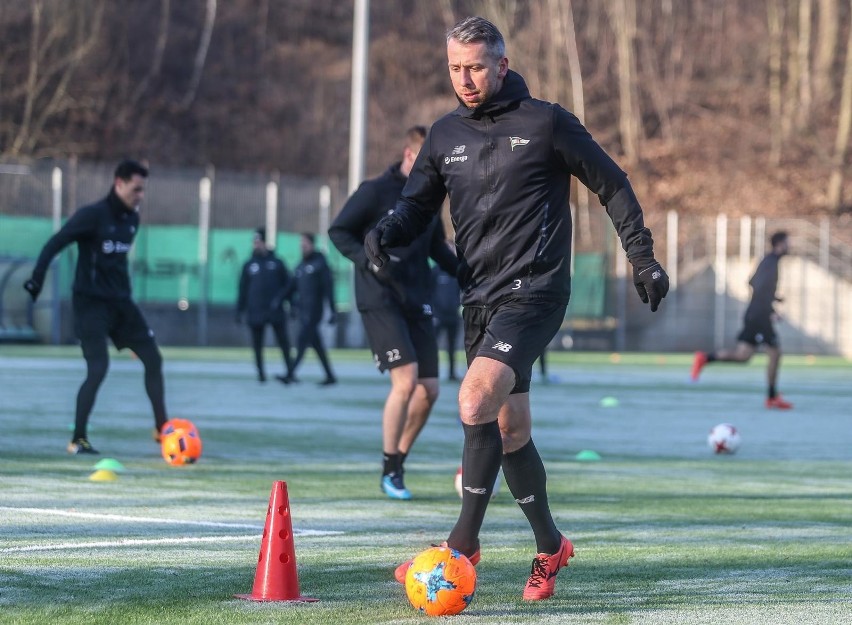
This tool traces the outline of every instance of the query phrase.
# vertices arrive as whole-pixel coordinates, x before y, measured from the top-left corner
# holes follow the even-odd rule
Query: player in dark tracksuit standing
[[[291,348],[286,323],[286,317],[283,305],[294,287],[293,279],[285,264],[266,244],[266,230],[258,227],[253,236],[253,253],[251,259],[244,264],[240,277],[237,307],[237,322],[241,323],[245,319],[250,329],[257,373],[259,382],[266,382],[263,355],[263,343],[265,326],[271,325],[281,351],[286,369],[285,375],[275,377],[285,383],[289,383],[293,372],[293,362],[290,352]]]
[[[780,259],[789,252],[787,232],[780,231],[773,234],[770,240],[772,249],[761,261],[749,282],[753,290],[752,297],[744,315],[743,328],[737,338],[737,346],[733,349],[724,349],[708,353],[700,351],[696,352],[691,373],[692,380],[696,382],[703,367],[712,362],[731,362],[744,363],[749,361],[760,344],[765,344],[768,356],[767,377],[767,397],[764,405],[770,409],[789,409],[794,407],[778,393],[776,387],[781,351],[774,325],[779,316],[774,309],[774,303],[782,300],[776,294],[778,279],[778,268]]]
[[[442,333],[446,338],[446,345],[448,360],[448,380],[454,381],[458,379],[456,373],[455,353],[459,328],[461,324],[460,308],[461,304],[461,292],[456,277],[445,272],[437,263],[432,269],[431,280],[432,289],[431,299],[436,331],[436,339],[440,340]]]
[[[100,386],[107,372],[109,364],[107,338],[111,338],[117,349],[130,348],[144,365],[145,388],[153,409],[155,424],[154,438],[159,441],[160,431],[167,418],[165,406],[161,355],[153,334],[132,298],[127,256],[131,248],[139,226],[138,208],[143,198],[148,170],[136,161],[122,161],[115,170],[113,187],[104,199],[78,209],[57,233],[44,245],[31,276],[23,286],[35,301],[39,295],[51,260],[70,243],[77,243],[78,253],[72,299],[75,331],[80,341],[87,368],[87,375],[78,392],[76,403],[75,430],[66,450],[73,454],[98,454],[87,438],[87,424]]]
[[[506,484],[532,527],[538,550],[522,595],[525,600],[543,600],[553,595],[557,573],[573,553],[573,545],[557,529],[548,505],[545,468],[532,440],[529,393],[532,365],[561,326],[570,294],[571,218],[568,200],[572,175],[596,193],[611,219],[632,266],[638,296],[655,312],[668,291],[668,277],[654,257],[652,237],[626,175],[594,140],[577,118],[558,105],[532,98],[522,77],[509,69],[504,40],[497,27],[480,17],[464,18],[447,35],[448,72],[460,106],[434,123],[393,213],[385,217],[365,238],[365,250],[370,261],[380,267],[389,261],[389,249],[408,244],[426,229],[447,194],[459,256],[468,369],[459,390],[459,408],[464,430],[462,509],[446,543],[478,563],[480,555],[479,533],[501,463]],[[402,563],[394,574],[403,581],[409,563]]]
[[[430,256],[454,276],[458,261],[445,244],[443,226],[439,218],[432,219],[422,235],[410,246],[391,251],[392,260],[380,269],[368,261],[364,251],[364,237],[395,205],[426,134],[426,128],[417,125],[406,132],[402,161],[391,166],[379,177],[363,182],[347,201],[329,230],[329,236],[339,251],[354,262],[356,301],[379,372],[389,371],[391,386],[382,411],[383,466],[380,487],[389,498],[404,500],[412,499],[404,483],[404,461],[425,423],[438,396],[438,353],[430,302],[430,272],[428,261]]]
[[[319,384],[325,386],[336,384],[337,380],[332,370],[328,356],[319,331],[319,325],[323,318],[326,303],[330,312],[328,321],[331,325],[336,323],[336,308],[334,300],[333,281],[331,270],[324,255],[316,249],[314,234],[302,233],[300,241],[302,260],[294,272],[296,286],[293,295],[292,306],[299,319],[300,327],[297,342],[297,351],[293,366],[293,372],[285,382],[296,381],[295,372],[302,360],[308,347],[312,347],[318,356],[326,376]]]

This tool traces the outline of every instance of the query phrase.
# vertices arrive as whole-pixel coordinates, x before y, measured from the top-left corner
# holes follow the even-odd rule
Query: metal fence
[[[630,282],[629,269],[604,209],[592,201],[593,207],[574,212],[576,253],[596,255],[601,261],[574,265],[580,273],[595,265],[597,274],[578,276],[564,334],[595,333],[601,339],[594,343],[561,341],[559,345],[592,345],[597,349],[677,351],[718,347],[733,340],[749,297],[748,277],[767,250],[769,236],[778,229],[790,232],[791,255],[781,263],[781,290],[787,298],[781,309],[786,318],[780,333],[787,351],[852,355],[852,323],[848,311],[852,311],[852,225],[842,218],[703,217],[646,212],[646,221],[654,232],[656,253],[671,275],[673,289],[659,313],[653,315],[640,305]],[[131,257],[138,274],[134,276],[137,299],[152,306],[189,302],[195,314],[193,327],[214,327],[216,307],[229,307],[236,287],[237,269],[250,252],[250,231],[262,225],[279,234],[271,240],[291,267],[299,260],[295,232],[317,232],[320,248],[328,252],[343,309],[351,308],[351,264],[330,248],[324,232],[346,199],[345,186],[337,179],[304,178],[193,168],[154,169],[151,174],[141,212],[143,227]],[[23,259],[33,260],[48,236],[77,207],[102,197],[111,186],[114,164],[67,161],[0,164],[0,257],[20,275]],[[52,330],[40,333],[56,342],[66,339],[59,324],[60,301],[67,298],[74,252],[70,249],[58,262],[61,276],[53,286],[56,296],[29,315],[16,279],[0,280],[0,331],[11,315],[18,320],[32,318],[38,326],[52,318]],[[192,336],[190,341],[205,344],[231,340],[207,331]],[[600,297],[605,293],[603,306],[585,307],[582,297]],[[181,324],[175,322],[174,341],[187,340]],[[590,320],[577,312],[603,308],[603,313]],[[345,329],[335,337],[339,343],[347,344]],[[353,314],[353,334],[359,337],[357,316]],[[600,281],[600,289],[590,288],[590,282]],[[162,319],[170,325],[171,312]]]

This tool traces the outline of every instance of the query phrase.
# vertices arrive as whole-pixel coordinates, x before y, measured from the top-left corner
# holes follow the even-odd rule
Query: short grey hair
[[[503,36],[494,24],[484,18],[474,16],[465,18],[460,21],[447,32],[447,42],[454,40],[460,43],[465,44],[484,42],[489,56],[496,60],[505,58],[505,42]]]

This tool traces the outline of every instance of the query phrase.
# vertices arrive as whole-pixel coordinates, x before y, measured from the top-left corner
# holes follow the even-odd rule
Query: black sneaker
[[[297,381],[293,376],[288,374],[289,375],[275,375],[276,379],[283,384],[288,385]]]
[[[100,453],[97,451],[86,438],[78,438],[73,440],[68,444],[67,449],[68,453],[77,455],[84,454],[90,454],[95,455]]]
[[[318,383],[319,386],[328,386],[337,384],[337,380],[333,377],[330,377]]]

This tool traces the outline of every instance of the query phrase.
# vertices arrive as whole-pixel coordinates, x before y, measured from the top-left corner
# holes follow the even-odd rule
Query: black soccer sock
[[[75,427],[72,440],[87,438],[87,426],[90,414],[92,410],[99,387],[106,375],[109,363],[109,359],[104,345],[103,353],[91,354],[86,354],[87,376],[79,389],[76,402]]]
[[[165,394],[162,367],[163,362],[161,354],[156,344],[152,342],[137,346],[134,350],[145,369],[144,379],[146,391],[152,407],[156,429],[160,431],[167,418],[164,396]]]
[[[465,436],[462,463],[462,476],[463,484],[461,513],[448,538],[448,544],[466,555],[472,555],[479,547],[479,534],[499,469],[502,455],[502,439],[497,421],[479,425],[463,425]]]
[[[260,379],[265,378],[263,350],[264,326],[250,326],[252,345],[257,372]]]
[[[401,472],[400,471],[401,467],[401,463],[399,454],[391,454],[383,453],[383,476]]]
[[[554,554],[558,551],[561,541],[561,536],[554,522],[549,507],[546,486],[546,472],[542,461],[531,438],[528,443],[517,451],[503,455],[502,465],[505,479],[510,491],[527,518],[535,535],[538,553]]]
[[[403,465],[407,457],[408,453],[408,452],[403,453],[403,452],[398,453],[399,459],[399,466],[401,471],[403,469]]]
[[[776,388],[774,384],[770,384],[768,388],[768,398],[772,399],[772,398],[776,398],[777,394]]]

